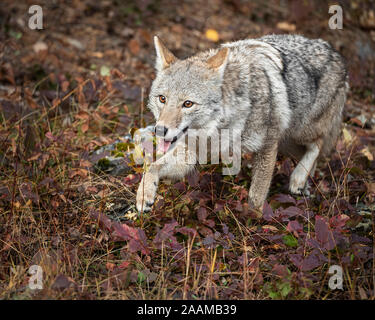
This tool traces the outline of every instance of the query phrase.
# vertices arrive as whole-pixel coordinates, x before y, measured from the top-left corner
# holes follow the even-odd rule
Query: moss
[[[113,150],[112,152],[111,150],[111,155],[117,158],[121,157],[125,157],[124,153],[122,152],[118,152],[120,151]]]
[[[121,142],[117,144],[116,145],[116,150],[121,151],[128,151],[130,149],[134,149],[134,144],[132,143],[125,142]]]
[[[110,164],[110,163],[109,159],[105,158],[103,158],[98,161],[98,166],[101,170],[105,170],[109,168]]]
[[[116,144],[116,149],[120,151],[126,151],[127,149],[127,143],[125,143],[121,142],[121,143]]]

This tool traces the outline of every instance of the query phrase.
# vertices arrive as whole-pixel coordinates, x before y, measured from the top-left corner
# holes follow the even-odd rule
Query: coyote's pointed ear
[[[160,39],[156,36],[154,38],[154,42],[157,56],[156,60],[156,64],[155,66],[158,72],[162,70],[169,67],[171,64],[177,61],[177,59],[165,46]]]
[[[226,46],[225,48],[220,49],[215,55],[209,58],[206,62],[208,66],[208,68],[215,70],[216,70],[221,73],[221,76],[223,74],[227,63],[227,61],[229,50]]]

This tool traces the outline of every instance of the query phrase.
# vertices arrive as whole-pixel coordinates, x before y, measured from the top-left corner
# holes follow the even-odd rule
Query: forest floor
[[[154,0],[130,1],[42,1],[44,30],[32,30],[27,27],[29,2],[4,0],[0,7],[0,299],[375,299],[374,232],[375,188],[375,20],[373,1],[343,1],[344,27],[341,31],[328,29],[328,6],[318,1],[248,1],[234,0],[180,1]],[[136,192],[143,168],[136,167],[126,174],[114,176],[95,169],[93,151],[116,140],[133,130],[153,123],[153,116],[146,107],[147,95],[154,73],[153,35],[157,34],[178,57],[183,58],[223,42],[256,37],[270,33],[299,33],[308,37],[328,40],[347,59],[351,89],[345,108],[343,131],[331,158],[320,162],[311,183],[311,196],[292,197],[288,193],[288,179],[295,163],[288,158],[278,158],[263,220],[250,219],[245,207],[252,170],[246,166],[248,156],[243,157],[243,170],[236,176],[221,176],[219,166],[208,166],[181,182],[164,181],[160,186],[154,210],[148,215],[133,215]],[[330,266],[340,266],[343,271],[343,290],[329,289]],[[43,289],[31,290],[29,267],[39,264],[43,271]]]

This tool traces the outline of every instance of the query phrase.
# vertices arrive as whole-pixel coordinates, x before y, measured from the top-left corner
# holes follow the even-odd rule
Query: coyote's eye
[[[194,104],[192,101],[186,100],[188,101],[186,101],[183,103],[183,107],[188,108],[192,107]]]
[[[166,100],[165,96],[161,95],[159,95],[159,101],[164,104],[166,101]]]

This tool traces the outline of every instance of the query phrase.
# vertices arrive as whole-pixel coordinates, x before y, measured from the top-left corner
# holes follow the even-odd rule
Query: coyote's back
[[[312,40],[300,36],[290,35],[275,36],[271,35],[260,39],[265,42],[270,44],[280,52],[284,69],[282,74],[287,90],[289,105],[292,111],[292,117],[287,136],[293,136],[296,141],[304,141],[307,137],[312,140],[316,139],[320,136],[324,136],[323,154],[328,155],[335,143],[340,131],[342,112],[345,103],[346,93],[349,88],[345,64],[340,54],[333,49],[329,43],[320,39]]]

